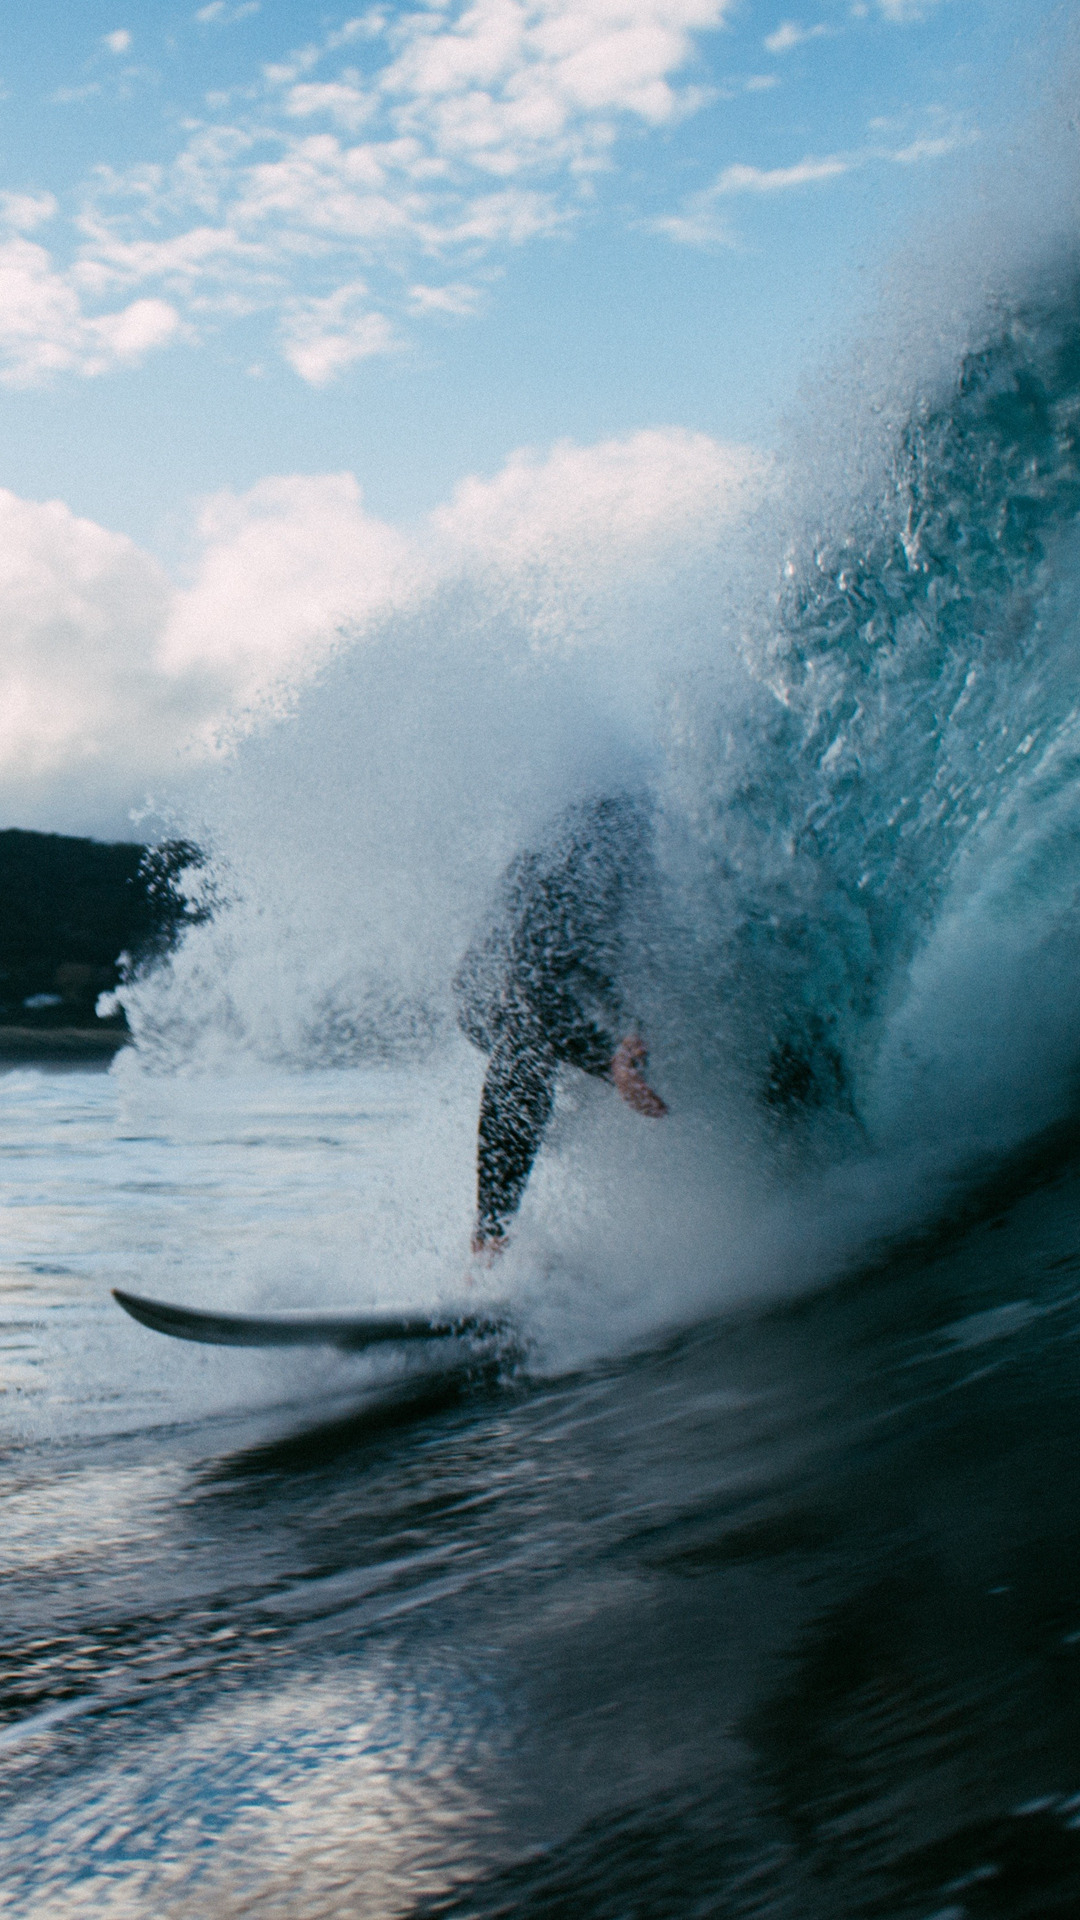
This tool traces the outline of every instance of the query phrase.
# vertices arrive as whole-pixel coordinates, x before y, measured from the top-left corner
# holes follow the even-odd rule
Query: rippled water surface
[[[1010,1163],[955,1216],[812,1297],[707,1320],[572,1367],[464,1351],[416,1363],[254,1355],[171,1344],[124,1320],[107,1295],[112,1281],[176,1297],[250,1297],[283,1299],[289,1264],[306,1301],[409,1117],[405,1087],[391,1076],[285,1075],[130,1099],[113,1075],[18,1073],[0,1080],[4,1194],[0,1675],[0,1912],[21,1915],[665,1915],[1068,1916],[1080,1909],[1080,1190],[1067,1129]]]

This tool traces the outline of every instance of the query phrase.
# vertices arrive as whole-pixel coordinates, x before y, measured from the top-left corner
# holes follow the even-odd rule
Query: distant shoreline
[[[0,1025],[0,1069],[17,1064],[80,1065],[108,1065],[119,1050],[131,1042],[131,1035],[123,1029],[94,1030],[75,1027],[40,1027]]]
[[[184,874],[203,865],[203,854],[192,843],[170,840],[152,848],[137,842],[100,843],[87,839],[14,828],[0,829],[0,892],[5,906],[0,922],[0,1071],[21,1065],[106,1068],[130,1038],[115,990],[165,958],[189,928],[209,917],[209,907],[191,903],[183,891]]]

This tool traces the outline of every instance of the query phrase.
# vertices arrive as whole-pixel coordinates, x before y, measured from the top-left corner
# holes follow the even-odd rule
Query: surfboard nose
[[[409,1314],[303,1311],[264,1314],[218,1313],[150,1299],[114,1287],[111,1294],[124,1311],[147,1328],[196,1343],[251,1347],[324,1345],[355,1352],[372,1346],[458,1337],[489,1338],[506,1333],[512,1325],[508,1309],[499,1306],[480,1312],[470,1308]]]

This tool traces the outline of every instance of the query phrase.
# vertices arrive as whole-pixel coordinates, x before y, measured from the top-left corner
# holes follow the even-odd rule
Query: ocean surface
[[[394,1072],[280,1075],[136,1100],[107,1074],[15,1072],[0,1081],[5,1248],[0,1276],[3,1514],[0,1544],[0,1911],[13,1916],[639,1915],[980,1917],[1071,1916],[1080,1909],[1080,1196],[1075,1128],[1044,1137],[934,1224],[804,1297],[684,1324],[608,1357],[553,1367],[542,1350],[393,1362],[186,1347],[140,1329],[112,1304],[109,1285],[230,1304],[259,1292],[235,1276],[253,1246],[310,1271],[342,1185],[370,1183],[411,1124],[407,1085]]]
[[[1080,273],[1075,118],[1050,139],[1039,180],[1015,157],[898,270],[880,314],[816,382],[774,462],[738,462],[739,488],[679,518],[576,525],[490,558],[437,557],[407,606],[343,641],[317,682],[248,718],[181,833],[202,849],[185,937],[120,989],[134,1041],[108,1073],[12,1071],[0,1077],[0,1909],[13,1919],[572,1915],[578,1920],[1063,1920],[1080,1912]],[[655,873],[626,978],[669,1117],[653,1124],[569,1070],[507,1253],[489,1273],[467,1271],[481,1059],[456,1031],[450,981],[511,860],[577,800],[632,790],[654,824]],[[383,1308],[505,1303],[509,1338],[369,1357],[198,1349],[146,1332],[116,1308],[111,1286],[198,1306]]]

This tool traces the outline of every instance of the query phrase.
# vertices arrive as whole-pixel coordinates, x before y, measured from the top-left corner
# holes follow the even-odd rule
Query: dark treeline
[[[99,1022],[95,1010],[98,995],[119,985],[122,964],[144,964],[173,946],[185,927],[204,916],[181,892],[181,874],[202,864],[202,854],[191,844],[177,840],[152,849],[137,843],[101,843],[89,839],[11,829],[0,831],[0,1023],[23,1026],[124,1026],[122,1013]]]

